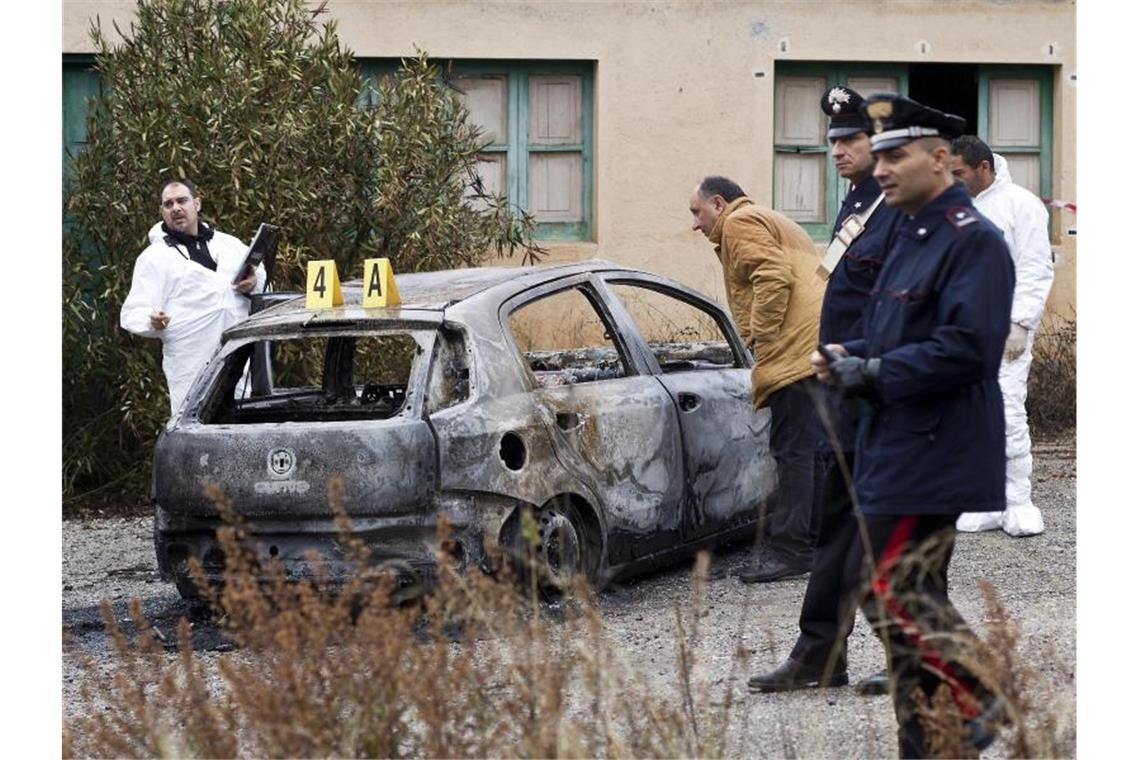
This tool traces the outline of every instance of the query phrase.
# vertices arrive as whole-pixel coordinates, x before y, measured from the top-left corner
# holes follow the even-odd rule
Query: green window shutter
[[[62,61],[62,162],[61,195],[63,203],[63,226],[65,233],[75,230],[77,223],[71,211],[67,206],[67,185],[72,172],[71,160],[83,150],[87,142],[87,122],[92,100],[100,93],[101,79],[94,67],[95,59],[93,55],[64,54]],[[96,272],[102,262],[92,241],[88,236],[82,236],[77,258],[85,261],[89,271]],[[94,308],[98,294],[105,285],[101,276],[97,274],[86,281],[82,296],[88,307]]]
[[[549,240],[588,240],[593,238],[593,104],[593,64],[589,62],[515,62],[509,66],[513,91],[510,99],[512,131],[508,152],[510,200],[536,217],[536,237]]]
[[[100,78],[94,67],[94,56],[65,55],[62,64],[62,143],[64,179],[68,176],[70,169],[70,158],[77,155],[86,141],[87,118],[90,99],[99,94]]]
[[[377,89],[378,83],[382,77],[394,74],[399,70],[400,59],[387,59],[361,58],[356,60],[361,75],[365,81],[365,86],[357,100],[357,106],[364,108],[374,108],[377,104]]]
[[[1053,70],[1046,66],[987,65],[980,67],[978,95],[978,135],[993,151],[1006,157],[1015,182],[1043,197],[1052,197]]]
[[[551,240],[590,240],[594,234],[594,62],[450,60],[451,77],[469,111],[469,119],[483,129],[489,141],[480,154],[479,174],[485,190],[505,195],[509,202],[537,216],[536,238]],[[384,59],[361,60],[362,73],[374,77],[397,70],[399,61]]]
[[[488,141],[479,156],[478,173],[486,195],[504,195],[508,193],[508,136],[510,131],[509,76],[504,73],[483,74],[461,74],[453,76],[452,83],[459,91],[469,114],[468,121],[478,126],[482,131],[483,139]]]
[[[828,156],[829,148],[826,137],[826,118],[817,104],[824,91],[838,83],[838,70],[830,63],[777,62],[774,89],[774,116],[773,207],[798,223],[816,240],[824,240],[829,236],[832,222],[838,208],[835,198],[836,172]]]

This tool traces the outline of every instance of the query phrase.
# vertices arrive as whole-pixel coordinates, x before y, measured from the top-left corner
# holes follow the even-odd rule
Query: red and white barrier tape
[[[1050,198],[1042,198],[1041,200],[1046,204],[1057,208],[1061,208],[1070,211],[1075,214],[1077,210],[1076,204],[1073,202]]]

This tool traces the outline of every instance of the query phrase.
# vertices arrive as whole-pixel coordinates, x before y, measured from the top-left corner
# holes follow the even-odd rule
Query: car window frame
[[[471,331],[468,325],[454,320],[444,320],[437,326],[431,353],[426,371],[424,398],[424,416],[429,419],[439,413],[472,404],[478,396],[477,389],[478,374],[476,370],[477,364],[477,353],[472,349]],[[447,405],[436,407],[432,405],[433,383],[437,379],[437,371],[444,361],[443,352],[448,341],[443,331],[451,332],[456,335],[467,360],[466,394],[463,399]]]
[[[375,335],[397,333],[409,335],[416,342],[418,349],[408,375],[408,391],[404,406],[399,413],[386,419],[314,422],[301,424],[344,425],[383,423],[404,419],[425,420],[427,389],[431,362],[438,339],[438,326],[433,324],[370,326],[367,322],[349,327],[334,325],[318,328],[299,326],[295,329],[278,329],[260,334],[245,333],[224,339],[219,349],[194,382],[194,396],[187,399],[184,408],[185,421],[214,428],[230,427],[223,423],[206,423],[201,420],[200,410],[219,380],[219,375],[230,356],[245,346],[264,341],[276,341],[297,339],[342,337],[349,334]],[[424,335],[425,343],[417,338]]]
[[[676,299],[702,311],[710,316],[726,336],[737,366],[731,369],[751,369],[754,364],[754,358],[743,342],[730,315],[722,305],[701,294],[679,285],[666,282],[653,276],[644,276],[630,272],[604,273],[598,277],[602,294],[609,302],[609,309],[620,320],[627,331],[640,344],[639,349],[645,356],[653,374],[665,374],[660,365],[648,341],[642,333],[635,319],[629,313],[621,299],[609,285],[630,285],[645,288]]]
[[[524,359],[524,353],[518,345],[509,326],[509,317],[516,311],[532,303],[568,290],[580,290],[595,310],[614,339],[615,347],[626,369],[625,377],[653,374],[640,345],[630,345],[624,323],[615,318],[608,301],[601,294],[601,282],[594,273],[582,273],[539,284],[514,295],[502,303],[499,308],[499,326],[507,346],[512,346],[517,369],[523,379],[523,386],[533,391],[542,387]]]

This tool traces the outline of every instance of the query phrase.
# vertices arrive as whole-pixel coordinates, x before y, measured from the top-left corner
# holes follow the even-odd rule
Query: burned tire
[[[511,516],[504,530],[503,543],[515,571],[528,587],[536,586],[544,597],[556,597],[571,587],[576,576],[581,574],[592,584],[597,580],[600,551],[600,539],[570,498],[561,497],[552,500],[540,507],[521,507]]]
[[[539,540],[536,555],[538,562],[552,584],[559,588],[568,588],[576,575],[584,574],[586,570],[584,545],[585,539],[582,529],[575,522],[572,515],[559,508],[548,505],[538,510],[535,516],[537,524]]]

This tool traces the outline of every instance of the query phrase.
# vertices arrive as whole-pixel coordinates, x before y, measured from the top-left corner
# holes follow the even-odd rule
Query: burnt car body
[[[344,283],[344,306],[308,311],[303,294],[273,295],[279,301],[225,332],[219,349],[156,444],[153,483],[156,551],[161,574],[187,596],[196,595],[188,560],[196,556],[210,580],[220,580],[224,560],[215,535],[221,520],[203,485],[216,482],[233,503],[257,552],[281,561],[289,573],[304,574],[312,551],[333,574],[347,569],[327,496],[330,480],[339,478],[353,533],[370,547],[373,560],[431,574],[439,517],[451,524],[455,560],[473,566],[484,562],[490,545],[516,542],[523,509],[535,514],[544,551],[555,571],[582,572],[599,584],[734,539],[753,536],[760,507],[774,492],[777,474],[769,450],[770,413],[751,409],[750,357],[724,308],[688,288],[655,275],[597,260],[569,265],[470,269],[396,276],[403,303],[397,307],[362,308],[360,283]],[[249,383],[245,367],[262,350],[275,376]],[[677,310],[704,321],[706,337],[668,323]],[[537,310],[553,303],[565,315],[552,331]],[[526,319],[547,337],[534,343],[526,336]],[[283,370],[283,355],[309,368]]]

